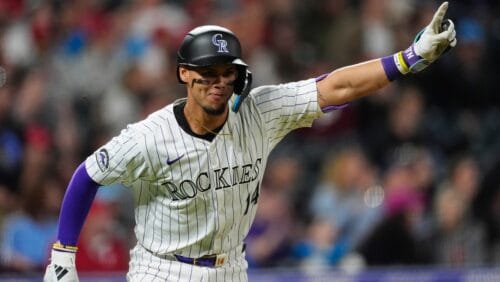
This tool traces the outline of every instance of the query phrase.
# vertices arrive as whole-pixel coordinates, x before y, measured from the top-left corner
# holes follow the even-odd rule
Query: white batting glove
[[[448,19],[443,22],[448,6],[448,2],[443,2],[435,13],[431,21],[416,37],[412,46],[404,51],[405,59],[410,58],[409,70],[413,73],[419,72],[441,56],[447,48],[455,47],[457,43],[455,27],[453,22]],[[417,60],[411,60],[412,52],[418,56],[419,56]]]
[[[75,262],[76,252],[70,252],[60,251],[53,249],[51,255],[51,263],[47,266],[45,274],[43,280],[45,282],[78,282],[79,280],[77,274]]]

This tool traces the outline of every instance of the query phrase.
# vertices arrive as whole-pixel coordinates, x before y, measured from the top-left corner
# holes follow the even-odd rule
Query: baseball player
[[[443,17],[449,5],[446,1],[438,9],[429,25],[418,35],[415,41],[408,49],[389,56],[342,68],[319,77],[284,84],[264,86],[250,90],[252,76],[241,56],[240,42],[229,29],[212,25],[197,27],[187,34],[177,53],[177,74],[179,82],[186,85],[187,97],[168,105],[141,121],[130,125],[84,161],[76,170],[69,184],[62,205],[59,222],[58,240],[53,246],[51,261],[46,270],[44,281],[78,281],[75,260],[78,237],[86,216],[99,186],[119,182],[132,189],[135,196],[135,231],[137,243],[130,253],[131,257],[127,279],[131,281],[247,281],[244,240],[253,221],[259,199],[259,188],[270,152],[288,133],[297,128],[309,126],[325,112],[346,106],[350,101],[369,94],[406,74],[419,72],[435,60],[448,48],[456,45],[454,25]]]

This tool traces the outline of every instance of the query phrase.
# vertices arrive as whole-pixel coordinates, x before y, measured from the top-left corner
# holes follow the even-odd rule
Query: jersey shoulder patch
[[[102,148],[95,154],[96,160],[96,162],[99,168],[102,172],[105,172],[109,167],[109,154],[107,150],[108,149]]]

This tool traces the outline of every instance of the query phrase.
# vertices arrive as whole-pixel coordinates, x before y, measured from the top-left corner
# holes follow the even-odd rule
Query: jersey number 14
[[[259,189],[260,183],[259,183],[253,192],[254,193],[248,194],[246,201],[246,206],[244,214],[245,215],[248,213],[250,204],[251,202],[254,206],[257,202],[259,197]]]

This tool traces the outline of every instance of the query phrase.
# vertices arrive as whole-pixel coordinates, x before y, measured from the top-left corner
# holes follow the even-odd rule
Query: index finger
[[[443,2],[437,10],[434,15],[429,25],[431,27],[435,34],[439,33],[441,24],[443,20],[445,15],[448,8],[448,2]]]

